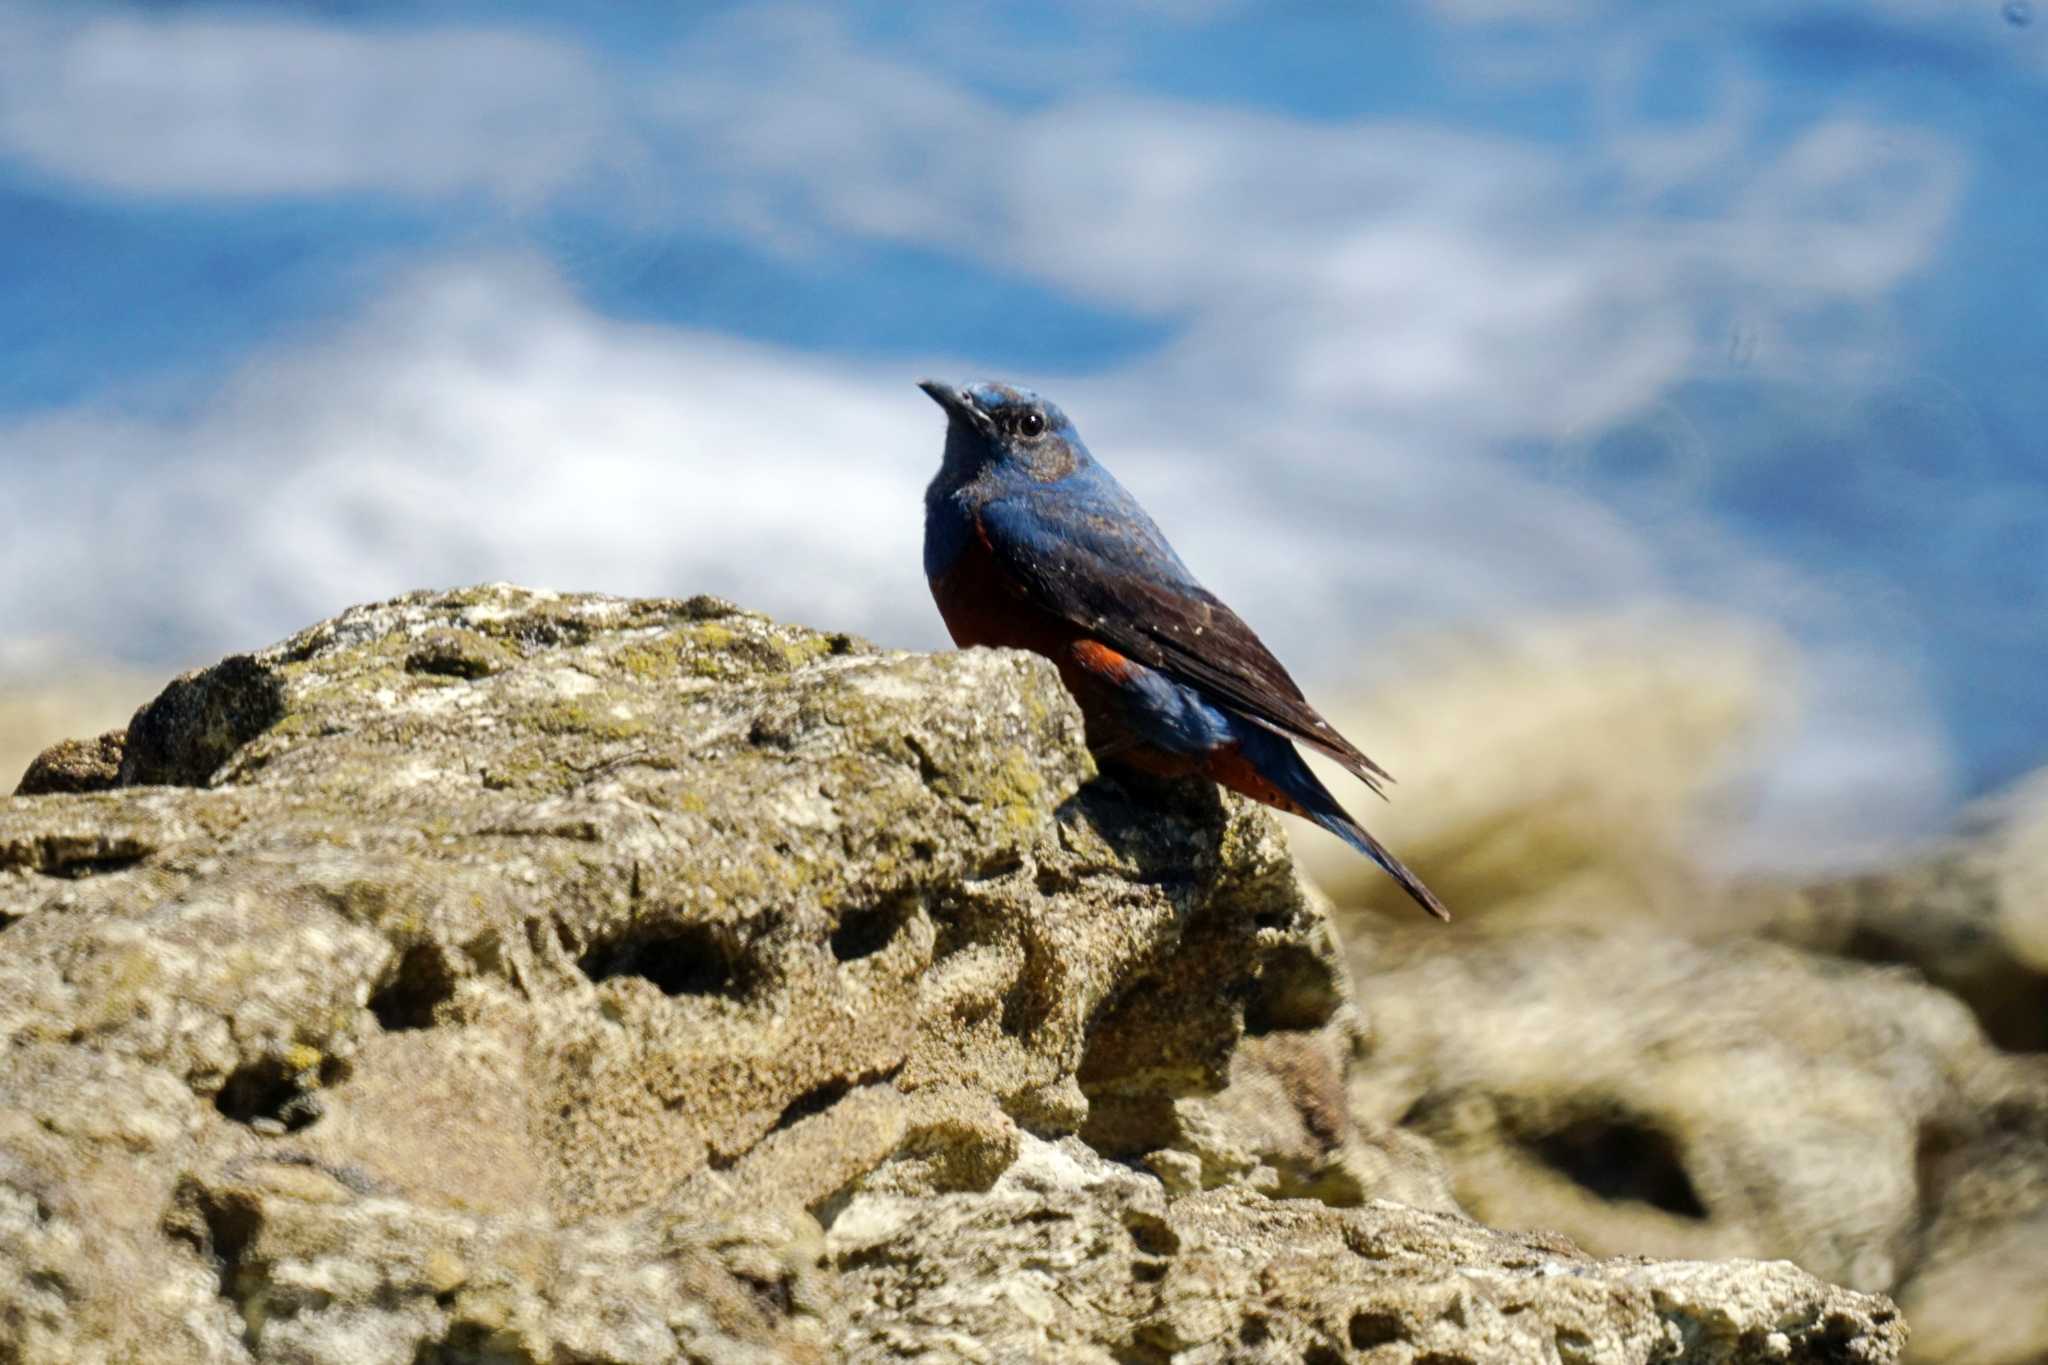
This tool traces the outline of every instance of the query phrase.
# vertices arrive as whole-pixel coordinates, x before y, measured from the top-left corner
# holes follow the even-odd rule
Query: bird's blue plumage
[[[1027,392],[980,384],[961,391],[988,411],[1001,412],[1011,402],[1037,403],[1047,418],[1047,429],[1037,442],[1046,449],[1035,464],[1030,456],[995,458],[975,431],[948,435],[946,466],[928,494],[927,577],[942,573],[966,544],[970,509],[982,517],[991,537],[1000,538],[1008,552],[1031,557],[1079,546],[1111,568],[1191,589],[1199,585],[1135,498],[1090,454],[1064,413]],[[940,494],[938,515],[932,519],[933,494]],[[948,471],[970,477],[947,480]]]
[[[1328,752],[1375,789],[1385,774],[1318,714],[1282,666],[1235,613],[1201,586],[1135,499],[1091,455],[1063,411],[1033,393],[997,383],[956,388],[928,380],[921,387],[949,413],[942,468],[927,489],[924,565],[940,611],[957,643],[1017,646],[1050,656],[1081,705],[1092,744],[1103,758],[1170,775],[1201,775],[1324,826],[1372,858],[1433,914],[1448,917],[1433,893],[1350,817],[1302,761],[1295,740]]]
[[[1242,739],[1244,729],[1256,730],[1205,699],[1198,690],[1156,670],[1132,662],[1119,690],[1126,723],[1136,741],[1171,754],[1199,758]]]

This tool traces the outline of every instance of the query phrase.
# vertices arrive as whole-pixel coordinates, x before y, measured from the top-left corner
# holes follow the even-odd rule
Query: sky
[[[2048,165],[2048,25],[2022,0],[1720,0],[1411,0],[1368,6],[1185,0],[899,4],[105,3],[0,1],[0,674],[83,658],[173,669],[264,643],[360,600],[484,579],[625,593],[719,593],[766,611],[912,648],[945,643],[919,572],[920,497],[942,435],[916,377],[1002,377],[1055,398],[1196,567],[1314,686],[1341,689],[1390,670],[1405,635],[1650,607],[1748,620],[1792,646],[1801,711],[1764,765],[1760,814],[1784,851],[1891,847],[2048,759]]]

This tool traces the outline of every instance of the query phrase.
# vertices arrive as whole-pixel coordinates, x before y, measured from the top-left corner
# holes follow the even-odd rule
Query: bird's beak
[[[956,417],[975,425],[981,425],[982,416],[978,409],[955,387],[938,380],[927,379],[919,381],[918,386],[952,417]]]

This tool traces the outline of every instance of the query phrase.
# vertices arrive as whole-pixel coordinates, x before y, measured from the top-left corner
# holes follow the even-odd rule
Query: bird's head
[[[918,386],[948,413],[949,423],[945,461],[965,478],[990,470],[1002,475],[1023,475],[1044,483],[1066,477],[1089,458],[1072,423],[1057,406],[1030,391],[999,383],[983,382],[957,387],[935,380],[923,380]]]

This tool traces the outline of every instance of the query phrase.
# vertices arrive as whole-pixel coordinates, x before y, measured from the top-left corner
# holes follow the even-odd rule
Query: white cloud
[[[1773,344],[1763,363],[1814,377],[1868,364],[1875,344],[1868,328],[1804,325],[1818,313],[1881,298],[1931,260],[1966,173],[1957,151],[1922,131],[1845,115],[1823,117],[1789,140],[1758,131],[1753,91],[1732,75],[1727,96],[1696,124],[1647,131],[1616,96],[1602,141],[1569,155],[1521,140],[1391,120],[1327,123],[1183,102],[1094,95],[1012,110],[928,71],[865,51],[829,20],[780,12],[773,23],[743,18],[695,48],[649,109],[713,191],[697,207],[787,242],[853,235],[933,246],[1115,308],[1175,320],[1179,332],[1155,364],[1186,393],[1346,410],[1441,441],[1561,436],[1633,413],[1701,366],[1723,363],[1734,317]],[[1728,207],[1712,216],[1671,214],[1662,199],[1686,192]]]
[[[795,616],[836,624],[895,625],[924,614],[915,547],[919,494],[938,439],[937,415],[900,374],[884,386],[867,377],[718,337],[606,322],[579,307],[542,266],[495,260],[422,271],[335,336],[251,362],[195,417],[149,421],[82,410],[21,421],[0,435],[23,472],[18,533],[0,555],[10,633],[82,635],[100,649],[134,648],[136,625],[201,653],[249,645],[349,603],[414,586],[498,577],[620,591],[727,591]]]
[[[312,195],[363,191],[433,198],[480,191],[525,205],[562,186],[598,156],[607,105],[598,74],[575,48],[508,29],[447,29],[369,33],[303,20],[109,15],[79,19],[74,11],[21,8],[0,14],[0,150],[53,177],[125,193],[213,196]]]
[[[1879,319],[1844,326],[1842,304],[1873,304],[1931,259],[1966,173],[1957,151],[1922,131],[1843,114],[1821,116],[1789,139],[1759,132],[1755,90],[1736,69],[1721,73],[1713,108],[1677,126],[1636,117],[1633,92],[1672,24],[1624,26],[1591,50],[1601,136],[1582,151],[1392,119],[1335,123],[1110,93],[1002,103],[924,63],[868,50],[829,11],[781,6],[710,24],[648,77],[599,78],[580,49],[508,29],[353,30],[309,21],[101,18],[78,23],[20,10],[0,55],[0,147],[50,173],[129,193],[244,195],[375,191],[426,197],[482,191],[529,208],[561,195],[649,236],[684,221],[797,252],[864,237],[929,247],[1117,309],[1172,321],[1177,334],[1155,361],[1157,381],[1225,403],[1338,409],[1433,442],[1565,438],[1643,409],[1684,376],[1722,361],[1735,325],[1770,344],[1758,363],[1813,378],[1868,365],[1887,342]],[[1721,206],[1712,216],[1668,212],[1663,204],[1686,193]]]
[[[528,258],[496,258],[423,268],[334,334],[251,360],[193,415],[155,418],[81,408],[18,420],[0,434],[20,471],[15,532],[0,554],[12,635],[75,634],[101,649],[135,651],[134,625],[207,652],[246,644],[352,601],[421,584],[499,576],[625,591],[727,591],[759,606],[920,644],[938,640],[918,568],[922,488],[935,464],[943,420],[911,386],[914,369],[834,362],[709,334],[606,320],[576,301],[548,268]],[[1285,437],[1178,422],[1172,392],[1137,375],[1058,388],[1097,444],[1224,587],[1267,602],[1289,636],[1342,603],[1381,593],[1402,620],[1421,620],[1450,606],[1576,600],[1598,582],[1645,583],[1655,564],[1621,524],[1575,493],[1507,474],[1477,452],[1401,452],[1342,416],[1304,411]],[[1429,556],[1442,561],[1419,590],[1403,568]],[[1324,453],[1342,443],[1356,455],[1335,473]],[[1466,506],[1463,524],[1441,524],[1445,498]],[[1519,555],[1546,567],[1505,571]]]

